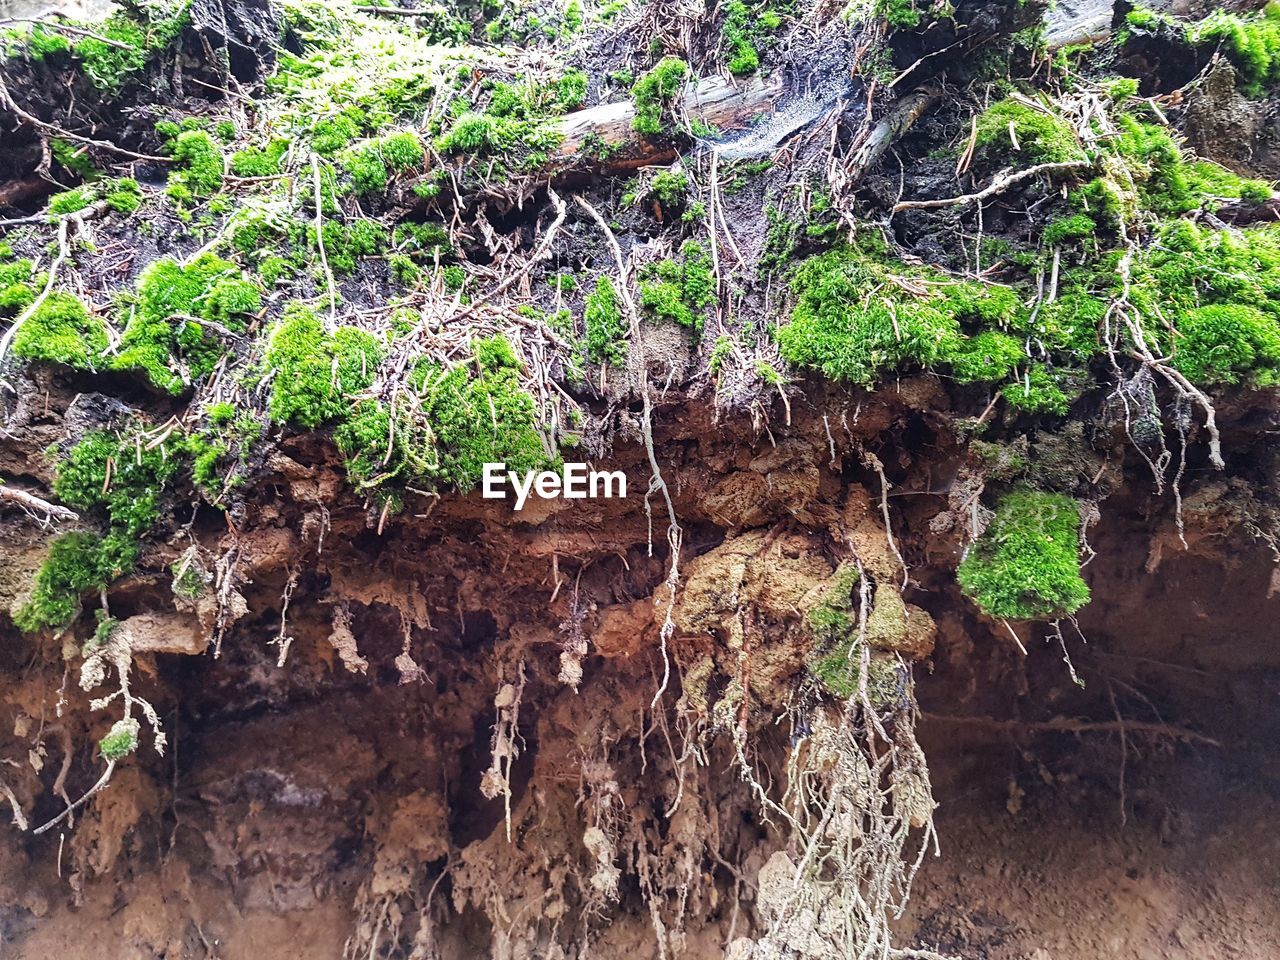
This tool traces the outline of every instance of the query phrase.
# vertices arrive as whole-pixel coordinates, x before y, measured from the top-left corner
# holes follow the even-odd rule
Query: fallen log
[[[635,107],[631,100],[601,105],[567,115],[561,120],[560,130],[564,138],[558,152],[557,165],[573,165],[584,156],[594,156],[612,168],[629,169],[672,162],[680,152],[669,138],[649,138],[634,132]],[[687,87],[678,104],[680,112],[717,130],[742,129],[753,118],[771,113],[787,88],[780,73],[765,77],[757,77],[738,85],[720,76],[709,77]]]

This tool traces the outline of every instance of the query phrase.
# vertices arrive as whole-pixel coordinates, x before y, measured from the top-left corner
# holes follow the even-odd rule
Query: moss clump
[[[90,313],[83,303],[71,293],[55,291],[50,293],[34,312],[29,316],[15,334],[12,345],[14,354],[29,360],[56,363],[79,369],[93,369],[97,358],[109,346],[106,325]]]
[[[809,669],[814,676],[831,695],[846,699],[856,694],[859,686],[860,660],[856,647],[858,640],[853,592],[861,579],[857,565],[849,563],[840,566],[833,576],[823,599],[806,613],[806,624],[813,637],[815,654],[810,660]]]
[[[1046,227],[1041,236],[1042,243],[1048,247],[1053,247],[1094,236],[1097,230],[1097,226],[1092,218],[1083,212],[1054,220]]]
[[[1025,370],[1021,380],[1007,385],[1001,391],[1003,397],[1011,406],[1031,412],[1063,415],[1067,413],[1072,398],[1062,387],[1047,367],[1042,364],[1035,364]]]
[[[1027,316],[1025,321],[1013,325],[1013,329],[1025,337],[1034,337],[1047,349],[1063,354],[1066,360],[1086,360],[1099,351],[1098,332],[1107,310],[1107,303],[1086,291],[1083,286],[1073,285],[1065,288],[1063,293],[1051,303],[1041,303],[1034,316]]]
[[[863,236],[856,245],[840,247],[804,261],[797,269],[791,285],[798,298],[789,323],[776,333],[785,360],[817,370],[831,378],[868,386],[884,373],[910,365],[930,367],[948,363],[958,365],[965,379],[974,378],[985,369],[1008,369],[1008,343],[990,338],[966,345],[961,334],[961,323],[972,323],[984,327],[1017,324],[1025,312],[1015,292],[1007,288],[955,281],[940,273],[887,260],[882,240]]]
[[[646,278],[640,283],[640,298],[642,307],[656,318],[674,321],[697,332],[702,330],[705,308],[714,302],[716,294],[709,252],[700,242],[689,240],[682,245],[679,259],[663,260],[646,269]]]
[[[245,178],[273,176],[281,173],[283,160],[289,149],[290,141],[280,138],[271,140],[265,147],[249,146],[232,154],[230,161],[231,172],[236,176]]]
[[[452,260],[455,255],[449,233],[440,224],[429,222],[421,223],[402,221],[393,230],[392,243],[396,250],[430,262],[438,258],[443,261]]]
[[[1277,337],[1280,333],[1280,228],[1264,227],[1233,231],[1215,231],[1183,220],[1162,226],[1134,265],[1132,299],[1140,311],[1154,350],[1171,354],[1173,364],[1195,381],[1209,384],[1249,382],[1259,386],[1275,384],[1280,365]]]
[[[556,98],[559,104],[567,110],[575,109],[583,105],[586,99],[588,88],[588,76],[584,71],[576,69],[570,69],[555,83]]]
[[[44,282],[44,275],[33,277],[34,262],[26,258],[6,263],[0,264],[0,315],[11,315],[25,309],[34,302],[36,295],[36,287]],[[6,246],[9,253],[12,257],[12,249]]]
[[[426,153],[418,136],[414,131],[404,131],[376,139],[346,153],[342,160],[343,167],[351,178],[353,191],[360,195],[385,191],[391,175],[406,172],[422,163]]]
[[[952,372],[960,382],[993,381],[1004,379],[1020,363],[1025,360],[1025,351],[1021,341],[1009,335],[996,331],[983,331],[963,343],[951,360]]]
[[[176,170],[171,174],[166,192],[171,199],[182,205],[190,205],[198,199],[213,196],[222,188],[224,170],[224,157],[221,149],[210,134],[203,130],[186,130],[178,133],[172,149]]]
[[[545,164],[550,151],[557,147],[564,138],[555,125],[547,116],[526,117],[488,113],[468,112],[458,118],[448,131],[437,139],[436,145],[439,152],[498,156],[513,155],[525,168],[535,168]]]
[[[552,460],[536,427],[534,400],[519,384],[519,364],[508,341],[498,336],[475,344],[475,357],[480,373],[472,379],[464,367],[455,367],[447,371],[429,367],[420,371],[425,411],[436,435],[441,462],[437,479],[467,491],[479,481],[484,462],[506,462],[508,470],[524,471],[545,468]]]
[[[99,589],[112,579],[115,574],[103,568],[103,539],[94,533],[76,532],[60,535],[52,541],[48,555],[35,576],[29,600],[11,612],[14,624],[21,631],[30,633],[45,629],[59,629],[69,624],[79,612],[79,597],[86,592]]]
[[[1075,500],[1063,495],[1023,489],[1014,491],[1002,497],[990,526],[970,548],[956,574],[962,590],[990,617],[1020,620],[1047,619],[1073,613],[1089,601],[1090,592],[1080,573],[1079,548],[1079,507]]]
[[[355,271],[359,258],[375,255],[385,247],[387,242],[386,230],[380,222],[372,219],[360,219],[346,223],[330,220],[324,223],[322,229],[326,257],[331,269],[337,274],[349,274]],[[318,254],[314,227],[308,225],[306,229],[306,247]]]
[[[1280,81],[1280,6],[1273,2],[1266,5],[1260,15],[1244,16],[1217,9],[1198,24],[1189,29],[1187,36],[1194,45],[1216,47],[1236,68],[1243,82],[1244,93],[1252,97],[1261,97],[1269,87]]]
[[[980,115],[977,122],[976,147],[982,151],[1004,158],[1016,153],[1022,163],[1060,163],[1084,158],[1084,153],[1071,127],[1066,121],[1045,109],[1039,109],[1013,99],[1005,99],[994,104]]]
[[[136,430],[119,436],[102,430],[87,433],[59,464],[53,488],[60,501],[79,510],[103,512],[113,532],[135,539],[150,528],[159,518],[161,497],[178,470],[181,461],[178,455],[180,439],[172,439],[150,449],[148,440]]]
[[[111,369],[141,371],[153,387],[175,395],[211,371],[225,350],[215,331],[199,321],[210,321],[235,333],[243,330],[242,316],[257,311],[262,304],[259,290],[234,264],[210,254],[204,254],[186,266],[168,257],[153,262],[140,276],[136,294],[132,299],[129,321],[124,330],[117,353],[110,362]]]
[[[1256,386],[1273,386],[1280,383],[1280,328],[1274,316],[1242,303],[1198,307],[1182,314],[1179,320],[1174,365],[1194,381],[1209,384],[1238,383],[1246,377]]]
[[[361,135],[363,128],[362,124],[346,113],[333,117],[322,117],[314,123],[311,133],[311,146],[314,151],[323,156],[331,156],[349,144]]]
[[[612,280],[602,275],[597,281],[594,289],[587,297],[584,312],[588,355],[593,361],[619,365],[626,359],[625,337],[627,326],[622,316],[619,298]]]
[[[111,762],[117,762],[131,754],[137,749],[139,740],[140,724],[138,720],[131,717],[116,721],[109,732],[99,742],[99,750],[104,759]]]
[[[4,31],[1,36],[18,44],[27,57],[36,62],[41,62],[47,58],[68,52],[71,47],[70,41],[62,34],[50,30],[43,24],[37,23],[31,25],[25,33],[18,29]],[[10,55],[14,51],[10,47]]]
[[[314,311],[299,302],[288,306],[283,316],[272,331],[265,359],[268,370],[274,375],[268,409],[272,421],[314,429],[326,422],[341,419],[350,412],[350,396],[370,386],[384,348],[371,333],[352,327],[340,327],[331,334],[327,333]]]
[[[72,52],[80,60],[83,71],[95,87],[106,92],[114,92],[147,65],[153,57],[167,48],[190,21],[186,3],[175,13],[167,15],[161,13],[157,5],[125,8],[93,26],[93,33],[114,43],[106,43],[96,37],[80,37],[72,45]],[[150,12],[156,13],[152,18],[144,15]]]
[[[85,184],[55,195],[50,200],[47,211],[52,218],[76,213],[101,200],[105,200],[110,208],[120,212],[131,213],[141,205],[142,193],[139,183],[130,177],[117,180],[108,180]]]
[[[359,402],[352,416],[336,429],[334,438],[347,460],[348,474],[356,487],[386,502],[397,505],[405,486],[452,487],[467,491],[480,481],[484,462],[504,462],[510,470],[523,471],[546,467],[553,463],[536,425],[534,398],[519,385],[519,363],[509,342],[498,336],[474,344],[475,373],[467,365],[445,368],[422,361],[410,381],[417,397],[399,397],[394,408],[372,399]]]
[[[745,75],[755,72],[759,66],[759,45],[768,40],[768,36],[780,26],[782,21],[781,15],[767,5],[752,7],[741,0],[729,0],[724,6],[725,16],[722,32],[723,47],[726,53],[728,70],[735,75]]]
[[[682,89],[689,75],[689,66],[685,61],[673,56],[664,57],[653,69],[638,78],[632,89],[635,112],[632,128],[643,134],[656,135],[663,131],[663,113]]]
[[[25,632],[66,626],[78,614],[80,596],[88,591],[100,589],[133,568],[140,553],[140,539],[160,518],[160,501],[180,467],[181,438],[172,438],[148,450],[149,442],[135,429],[120,436],[102,430],[87,433],[59,463],[52,489],[61,503],[104,519],[108,530],[105,536],[84,532],[65,534],[54,540],[48,556],[35,577],[29,601],[12,613],[15,624]]]
[[[860,581],[860,572],[855,564],[843,564],[834,574],[823,600],[807,612],[806,621],[817,643],[826,646],[848,641],[854,628],[853,612],[854,608],[853,590]]]
[[[922,0],[921,6],[917,7],[915,0],[876,0],[875,7],[876,15],[882,18],[892,27],[902,29],[914,29],[920,26],[924,16],[924,12],[930,8],[927,0]]]
[[[96,192],[91,185],[82,185],[66,191],[55,194],[50,198],[47,211],[51,217],[58,217],[77,212],[89,206],[93,201]]]
[[[245,478],[245,470],[254,445],[262,436],[262,426],[254,416],[247,412],[240,414],[232,404],[218,402],[205,409],[201,428],[186,438],[183,451],[191,458],[191,480],[212,504],[222,505],[225,494],[241,484]]]
[[[656,174],[650,182],[647,195],[656,200],[665,207],[677,207],[684,204],[688,196],[690,186],[688,176],[684,173],[679,171],[663,170]]]
[[[169,565],[172,576],[171,589],[175,597],[188,601],[195,601],[204,594],[209,581],[213,578],[202,567],[193,550]]]

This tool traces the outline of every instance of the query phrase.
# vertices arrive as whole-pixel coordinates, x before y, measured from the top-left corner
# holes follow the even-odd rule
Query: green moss
[[[523,156],[526,162],[533,158],[532,166],[538,166],[545,162],[548,152],[556,148],[563,141],[563,135],[549,116],[535,116],[528,119],[519,112],[513,115],[473,112],[463,113],[436,142],[437,149],[443,153],[477,154],[487,156],[501,156],[509,154],[518,159]]]
[[[191,459],[192,481],[211,503],[222,506],[225,493],[241,484],[255,443],[262,437],[262,426],[251,413],[238,413],[232,404],[222,403],[212,405],[205,409],[202,426],[185,439],[183,450]]]
[[[52,541],[48,555],[35,575],[29,600],[10,612],[14,623],[20,631],[30,633],[45,629],[59,629],[68,625],[78,614],[80,597],[88,591],[101,589],[110,579],[102,564],[102,538],[93,533],[77,532],[60,535]]]
[[[271,254],[263,257],[258,266],[258,274],[264,286],[269,289],[277,285],[281,279],[289,278],[295,270],[295,266],[290,260],[278,255]]]
[[[1118,104],[1122,104],[1139,93],[1140,84],[1137,79],[1129,77],[1115,77],[1104,82],[1103,86],[1109,99]]]
[[[632,89],[635,113],[632,125],[635,130],[643,134],[656,135],[662,132],[664,111],[681,91],[689,75],[688,63],[678,58],[669,56],[662,59],[654,68],[643,75],[637,80]]]
[[[236,333],[243,329],[242,316],[259,310],[262,301],[258,289],[234,264],[208,253],[185,265],[166,257],[155,261],[141,274],[118,351],[109,363],[112,369],[141,371],[153,387],[175,395],[211,371],[225,350],[216,331],[205,327],[200,321],[211,321]]]
[[[352,181],[352,188],[358,195],[385,191],[391,175],[406,172],[422,163],[425,157],[425,152],[417,133],[412,131],[401,131],[369,142],[344,154],[342,164]]]
[[[588,356],[594,361],[616,365],[622,364],[626,356],[625,335],[627,331],[627,325],[622,316],[619,298],[612,280],[605,276],[600,276],[594,289],[587,297],[584,311]]]
[[[38,23],[31,25],[27,32],[14,31],[8,35],[22,44],[26,54],[31,60],[39,62],[51,57],[68,52],[71,47],[69,40],[63,35],[48,28],[45,24]]]
[[[1208,230],[1185,220],[1161,226],[1134,265],[1132,296],[1156,352],[1172,354],[1173,364],[1195,381],[1212,384],[1247,382],[1265,386],[1275,382],[1277,366],[1277,332],[1280,328],[1280,228],[1271,226],[1230,231]]]
[[[67,191],[55,194],[50,199],[47,212],[52,216],[60,216],[80,211],[92,203],[96,192],[91,185],[83,185]]]
[[[419,257],[429,262],[433,261],[437,258],[444,260],[452,259],[455,255],[449,234],[441,225],[429,222],[421,223],[403,221],[394,227],[392,243],[396,249]]]
[[[1246,378],[1257,386],[1273,386],[1280,383],[1280,327],[1275,316],[1242,303],[1200,307],[1186,311],[1179,318],[1174,360],[1174,366],[1194,381],[1207,384],[1237,383]]]
[[[179,204],[189,205],[198,199],[210,197],[220,190],[223,182],[224,158],[221,148],[205,130],[187,130],[178,134],[172,151],[176,169],[170,176],[166,193]]]
[[[34,263],[30,260],[25,258],[0,265],[0,315],[11,315],[25,309],[34,302],[36,295],[36,286],[44,282],[44,275],[33,277]],[[12,256],[12,247],[8,250]]]
[[[134,752],[137,748],[140,728],[139,720],[129,717],[115,722],[109,732],[99,742],[99,750],[104,760],[112,762],[118,762]]]
[[[142,6],[123,9],[93,26],[92,31],[99,37],[79,37],[72,43],[72,52],[80,60],[83,71],[95,87],[106,92],[114,92],[144,68],[160,52],[168,48],[190,21],[185,3],[176,14],[165,15],[156,7]],[[108,44],[98,36],[114,42]]]
[[[1036,338],[1048,349],[1070,354],[1073,358],[1083,360],[1092,356],[1099,351],[1098,332],[1109,305],[1101,299],[1081,289],[1072,287],[1067,289],[1051,303],[1042,303],[1033,317],[1029,317],[1026,323],[1016,325],[1018,331]]]
[[[455,292],[462,290],[465,285],[467,277],[465,270],[460,266],[456,265],[452,265],[444,268],[441,272],[442,278],[446,289]]]
[[[856,607],[853,592],[860,580],[860,573],[855,563],[845,563],[837,569],[821,602],[806,612],[806,623],[813,638],[814,654],[809,663],[810,671],[830,694],[846,699],[856,693],[858,688],[859,660],[855,648],[857,642]]]
[[[689,190],[689,179],[685,173],[677,171],[663,170],[656,174],[650,182],[648,195],[656,199],[664,206],[671,207],[682,205],[686,200]]]
[[[1004,496],[998,504],[993,521],[981,538],[971,545],[956,574],[962,589],[990,617],[1020,620],[1047,619],[1075,612],[1089,600],[1089,589],[1080,575],[1078,503],[1065,495],[1019,489]]]
[[[388,267],[393,278],[400,283],[409,286],[416,284],[422,274],[422,270],[408,255],[393,253],[387,257]]]
[[[273,375],[268,411],[273,421],[315,429],[325,422],[342,419],[350,410],[350,397],[370,385],[384,348],[371,334],[353,327],[340,327],[331,334],[327,333],[314,311],[299,303],[292,303],[272,330],[265,359],[267,367]]]
[[[289,149],[290,141],[282,138],[274,138],[265,147],[251,146],[233,153],[230,159],[231,172],[236,176],[245,178],[274,176],[281,173],[283,160]]]
[[[718,375],[723,368],[725,363],[732,354],[734,346],[734,340],[725,334],[716,338],[709,356],[708,366],[709,372],[713,377]]]
[[[1186,32],[1190,42],[1203,47],[1215,47],[1230,61],[1239,73],[1246,95],[1254,97],[1262,96],[1268,88],[1280,81],[1280,6],[1269,2],[1260,15],[1246,16],[1218,9]]]
[[[931,367],[946,363],[958,364],[963,377],[969,378],[985,368],[1006,369],[1008,342],[986,338],[966,350],[961,329],[962,322],[984,326],[1017,324],[1025,313],[1013,290],[966,281],[955,281],[927,268],[916,268],[888,260],[882,240],[865,236],[856,243],[805,260],[796,271],[791,287],[798,297],[789,323],[775,334],[786,361],[815,369],[832,378],[868,386],[887,372],[910,366]]]
[[[715,301],[715,283],[708,251],[700,242],[689,240],[682,245],[678,259],[660,261],[646,269],[645,276],[640,285],[640,304],[652,317],[674,321],[697,332],[702,330],[705,309]]]
[[[1047,109],[1039,109],[1013,99],[1005,99],[994,104],[978,117],[975,145],[978,149],[1002,158],[1016,157],[1025,165],[1036,163],[1058,163],[1083,159],[1084,153],[1070,124]]]
[[[533,397],[519,385],[519,363],[509,342],[500,336],[476,342],[473,349],[477,373],[465,366],[445,368],[423,361],[416,368],[411,382],[417,394],[412,403],[402,397],[394,409],[374,399],[360,401],[351,417],[335,430],[335,440],[346,458],[349,476],[357,489],[373,494],[394,505],[405,486],[453,487],[466,491],[480,481],[484,462],[506,462],[508,469],[522,471],[542,468],[553,464],[536,425]]]
[[[914,29],[921,25],[923,18],[923,12],[929,9],[928,0],[922,0],[919,8],[914,0],[876,0],[875,11],[877,15],[885,20],[892,27],[902,29]]]
[[[90,313],[78,298],[69,293],[55,291],[50,293],[40,305],[25,321],[14,336],[12,347],[14,354],[29,360],[57,363],[79,369],[94,369],[96,359],[109,346],[106,325]]]
[[[575,109],[583,105],[586,99],[588,87],[588,76],[583,70],[572,69],[567,71],[555,84],[556,97],[559,104],[567,110]]]
[[[387,244],[386,228],[378,221],[370,219],[357,219],[346,224],[332,219],[325,221],[322,228],[326,259],[334,273],[340,275],[354,273],[360,258],[372,256],[380,252]],[[307,250],[318,254],[314,226],[307,225],[305,232]]]
[[[140,186],[134,178],[125,178],[118,180],[107,180],[84,184],[67,191],[56,194],[50,199],[47,211],[52,218],[79,212],[100,200],[106,200],[109,207],[120,212],[131,213],[141,204],[142,195]]]
[[[324,156],[329,156],[336,153],[361,135],[363,126],[346,113],[333,117],[324,117],[316,121],[312,129],[311,138],[312,150]]]
[[[161,500],[180,468],[183,439],[177,434],[155,445],[135,427],[119,435],[102,430],[88,432],[58,463],[52,489],[59,501],[92,517],[102,518],[108,528],[105,536],[84,532],[66,534],[54,540],[47,558],[35,576],[30,600],[12,614],[16,625],[24,631],[64,627],[78,614],[81,594],[102,588],[134,567],[140,552],[140,538],[159,520]]]
[[[178,439],[149,448],[149,442],[135,430],[119,436],[102,430],[87,433],[59,464],[53,488],[60,501],[76,509],[104,512],[112,531],[131,537],[139,536],[152,526],[159,517],[160,498],[179,468],[180,460],[176,454]]]
[[[962,382],[1003,380],[1026,358],[1022,341],[998,331],[984,331],[964,341],[950,361],[953,374]]]
[[[1049,248],[1073,241],[1091,237],[1096,233],[1097,227],[1092,217],[1086,214],[1080,213],[1055,220],[1048,225],[1042,233],[1042,242]]]
[[[131,213],[137,210],[142,201],[142,192],[138,181],[132,178],[123,178],[118,180],[108,182],[105,198],[110,208],[118,212]]]
[[[1041,363],[1029,367],[1024,373],[1022,379],[1003,388],[1002,395],[1010,405],[1033,413],[1066,414],[1069,408],[1071,397],[1062,388],[1052,373]]]
[[[759,46],[769,41],[769,35],[781,25],[781,16],[767,4],[752,7],[742,0],[729,0],[723,6],[725,17],[722,30],[722,46],[726,54],[728,70],[735,75],[745,75],[755,72],[759,66]]]

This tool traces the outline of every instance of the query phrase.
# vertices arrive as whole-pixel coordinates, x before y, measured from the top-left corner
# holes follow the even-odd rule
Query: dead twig
[[[1049,176],[1086,169],[1093,166],[1092,160],[1078,160],[1039,164],[1016,172],[999,176],[988,187],[976,193],[948,198],[900,201],[891,209],[891,215],[907,209],[934,209],[955,206],[964,206],[987,199],[1022,183],[1040,176]]]
[[[12,502],[29,511],[43,513],[50,520],[55,519],[77,522],[80,518],[78,514],[68,508],[48,502],[25,491],[5,485],[0,485],[0,500]]]
[[[1215,739],[1181,727],[1175,727],[1164,723],[1137,721],[1089,721],[1065,717],[1058,717],[1045,721],[1009,720],[989,717],[922,713],[923,717],[928,720],[965,726],[976,726],[1011,732],[1103,733],[1136,734],[1172,739],[1177,741],[1221,748],[1223,743]]]

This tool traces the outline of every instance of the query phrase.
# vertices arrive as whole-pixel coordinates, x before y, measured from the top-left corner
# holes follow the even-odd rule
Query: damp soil
[[[139,754],[72,830],[0,843],[0,950],[5,958],[171,957],[276,958],[409,955],[428,927],[434,957],[662,957],[636,877],[623,874],[615,899],[584,920],[594,854],[584,823],[606,808],[641,825],[616,862],[635,870],[637,850],[649,850],[665,908],[681,904],[683,927],[665,955],[716,958],[735,937],[760,931],[753,878],[786,840],[761,820],[721,738],[681,779],[667,737],[647,708],[661,678],[654,608],[666,566],[650,553],[639,502],[575,514],[543,508],[518,520],[475,498],[450,498],[428,522],[409,519],[378,535],[342,496],[329,501],[329,545],[295,585],[287,666],[277,667],[280,597],[307,536],[317,491],[336,490],[313,473],[242,529],[249,607],[215,659],[160,652],[142,659],[137,688],[157,702],[172,742],[165,759]],[[935,648],[916,665],[920,739],[933,771],[939,856],[927,855],[898,930],[900,944],[988,960],[1274,957],[1280,939],[1274,896],[1280,876],[1280,846],[1272,829],[1280,780],[1272,557],[1226,520],[1230,498],[1207,482],[1188,495],[1182,548],[1169,500],[1149,494],[1136,465],[1089,535],[1097,556],[1085,569],[1096,598],[1064,641],[1020,628],[1026,657],[1001,627],[981,621],[944,575],[952,562],[931,527],[946,499],[926,492],[891,502],[914,584],[905,596],[937,621]],[[717,584],[789,510],[853,496],[871,482],[860,470],[830,471],[801,418],[791,439],[724,435],[710,444],[705,423],[692,410],[661,445],[687,526],[689,564],[683,624],[718,615]],[[865,429],[900,439],[879,451],[905,493],[947,473],[945,452],[912,461],[926,416],[897,397],[864,405]],[[46,724],[49,769],[61,763],[54,711],[61,670],[8,647],[5,724]],[[773,561],[739,574],[761,610],[782,610],[807,570],[824,570],[810,525],[785,523]],[[782,770],[789,739],[762,708],[804,657],[778,641],[753,661],[761,715],[750,719],[760,770]],[[510,771],[511,840],[502,796],[483,796],[495,731],[514,692],[520,705],[513,729],[522,749]],[[577,582],[589,644],[577,690],[560,677],[570,574]],[[159,605],[141,581],[119,591],[120,616]],[[673,660],[685,677],[707,642],[682,629]],[[75,756],[68,783],[82,790],[95,775],[88,756]],[[643,452],[619,443],[617,463],[635,470]],[[347,604],[346,633],[335,628],[334,607]],[[34,806],[41,818],[60,808],[48,796]],[[403,663],[406,623],[416,674]],[[679,789],[684,813],[666,814]]]

